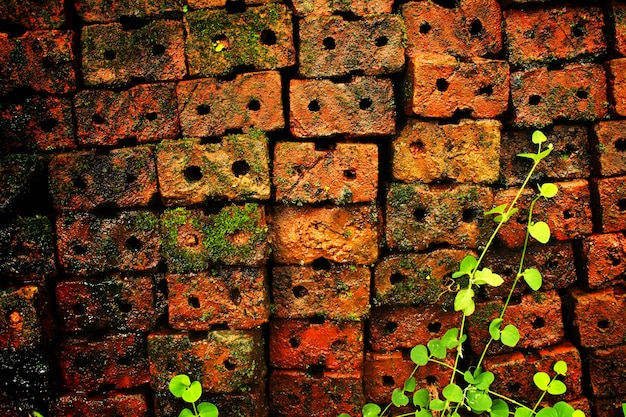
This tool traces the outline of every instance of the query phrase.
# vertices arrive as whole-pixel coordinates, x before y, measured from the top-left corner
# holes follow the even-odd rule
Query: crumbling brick
[[[626,388],[623,383],[626,377],[626,366],[624,366],[626,358],[626,345],[619,345],[611,347],[591,350],[589,354],[589,372],[593,394],[599,397],[617,397],[626,395]]]
[[[144,417],[148,415],[148,403],[145,395],[141,394],[107,393],[107,396],[92,398],[78,394],[65,395],[58,398],[51,407],[50,414],[53,417],[113,417],[121,415],[132,417]]]
[[[620,177],[597,179],[592,179],[591,185],[597,217],[599,221],[599,228],[603,233],[620,231],[626,229],[626,175]]]
[[[593,292],[587,292],[577,289],[572,290],[569,294],[573,311],[573,326],[580,344],[584,348],[593,348],[611,346],[621,344],[626,336],[626,324],[620,318],[625,314],[626,306],[623,290],[618,287],[609,287]]]
[[[393,1],[391,0],[305,0],[293,0],[294,14],[299,17],[316,16],[322,16],[339,15],[344,14],[350,16],[354,15],[359,16],[364,16],[376,14],[384,14],[391,13],[393,9]]]
[[[610,22],[609,31],[613,35],[610,39],[610,45],[614,51],[621,56],[626,55],[626,5],[620,1],[614,0],[609,2],[608,17],[608,22]]]
[[[593,129],[595,142],[594,165],[597,175],[608,176],[621,175],[626,174],[626,136],[622,135],[626,128],[626,122],[619,120],[613,121],[606,121],[595,124]]]
[[[204,393],[199,400],[201,402],[207,401],[213,403],[218,408],[220,416],[231,417],[241,416],[252,417],[266,417],[268,414],[268,406],[266,396],[266,384],[263,380],[259,384],[251,389],[246,388],[243,393],[227,394]],[[179,414],[182,408],[184,403],[181,399],[176,398],[168,391],[160,391],[154,393],[155,417],[171,417]]]
[[[622,280],[626,279],[626,273],[624,267],[626,264],[626,236],[622,233],[611,233],[607,234],[596,234],[586,237],[581,244],[581,253],[584,264],[588,286],[592,289],[598,289]]]
[[[18,217],[0,228],[0,273],[7,276],[17,277],[21,280],[39,280],[46,275],[52,275],[56,274],[55,253],[55,237],[51,221],[46,217],[39,215],[32,217]]]
[[[42,318],[46,311],[45,299],[42,296],[41,289],[36,286],[26,286],[14,289],[8,289],[0,291],[0,349],[5,350],[24,350],[34,348],[47,341],[46,332],[45,334],[43,325],[52,323],[43,322]]]
[[[626,58],[619,58],[608,61],[604,64],[607,74],[607,81],[609,89],[609,98],[613,106],[612,107],[613,112],[620,116],[626,116],[626,101],[623,96],[626,92],[626,78],[623,73],[626,69]]]
[[[75,3],[76,10],[81,19],[89,23],[111,23],[125,19],[132,22],[136,19],[141,19],[161,17],[174,12],[182,12],[183,6],[183,2],[179,0],[165,0],[158,2],[154,2],[146,0],[124,0],[113,2],[106,4],[96,0],[76,0]]]
[[[602,398],[596,398],[593,405],[593,411],[597,417],[620,417],[623,413],[622,405],[626,402],[626,394],[621,396]]]
[[[13,0],[1,3],[0,8],[0,16],[9,23],[18,27],[19,29],[30,30],[57,29],[61,29],[67,22],[67,16],[62,2],[51,0],[45,0],[35,6],[24,2]]]

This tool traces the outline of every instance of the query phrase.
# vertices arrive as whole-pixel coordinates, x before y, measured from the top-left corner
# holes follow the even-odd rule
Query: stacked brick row
[[[506,317],[521,330],[523,343],[515,350],[491,347],[485,365],[502,379],[497,391],[530,402],[536,397],[531,374],[563,359],[569,364],[566,399],[597,416],[611,416],[626,397],[621,381],[626,373],[623,278],[626,261],[626,106],[625,102],[626,6],[615,1],[598,6],[535,4],[526,10],[522,1],[295,1],[291,2],[205,0],[103,3],[80,0],[64,5],[49,0],[32,9],[16,2],[0,5],[0,45],[0,314],[0,415],[15,416],[36,409],[50,415],[175,416],[183,405],[166,389],[170,377],[183,372],[202,382],[205,399],[215,402],[224,416],[333,416],[345,411],[356,416],[366,400],[383,404],[414,368],[407,351],[459,324],[460,316],[451,309],[450,277],[464,256],[478,251],[493,227],[483,212],[510,199],[521,185],[527,166],[514,155],[532,151],[531,131],[541,127],[556,148],[532,181],[555,181],[561,191],[553,201],[537,203],[535,219],[548,222],[554,235],[547,248],[531,245],[526,259],[544,274],[544,287],[536,294],[522,284]],[[500,235],[486,265],[510,281],[515,273],[526,220],[520,213]],[[481,293],[480,311],[468,322],[470,354],[481,354],[489,323],[506,295],[501,288]],[[451,376],[434,367],[423,367],[416,376],[421,384],[445,386]],[[527,208],[532,195],[525,194],[520,203]]]

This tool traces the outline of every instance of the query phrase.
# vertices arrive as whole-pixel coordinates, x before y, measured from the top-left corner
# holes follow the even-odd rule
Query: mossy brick
[[[55,250],[55,236],[52,223],[49,218],[39,215],[30,217],[20,216],[0,227],[0,273],[6,276],[16,277],[23,281],[34,280],[41,280],[43,276],[56,275]]]
[[[407,54],[410,56],[424,52],[441,53],[466,58],[482,56],[492,56],[499,53],[502,48],[502,15],[499,3],[494,0],[462,0],[449,4],[453,7],[448,7],[442,2],[431,2],[411,1],[401,5],[400,12],[405,21],[407,29]]]
[[[518,351],[492,356],[486,356],[484,363],[484,369],[494,374],[495,380],[489,389],[511,398],[518,398],[527,406],[534,407],[537,389],[532,377],[538,372],[545,372],[551,376],[555,374],[553,367],[557,361],[564,361],[567,365],[567,374],[562,378],[558,378],[568,386],[566,393],[558,397],[559,401],[567,401],[574,400],[582,396],[582,379],[583,367],[580,354],[574,345],[567,341],[558,345],[524,353]]]
[[[49,176],[50,188],[56,211],[71,210],[79,210],[86,211],[105,207],[128,208],[146,207],[158,195],[156,167],[153,148],[145,146],[115,149],[103,153],[96,150],[57,154],[51,158],[49,166]]]
[[[222,80],[215,78],[182,81],[177,84],[178,105],[182,134],[188,137],[209,137],[222,135],[228,131],[241,129],[244,133],[256,128],[267,132],[281,129],[285,126],[281,93],[281,78],[279,73],[274,71],[265,71],[237,75],[231,80]]]
[[[76,129],[72,114],[72,100],[66,97],[46,97],[41,95],[25,96],[16,102],[8,102],[0,105],[0,129],[3,133],[0,139],[0,150],[7,153],[12,152],[32,151],[36,152],[75,148],[76,144],[74,138]]]
[[[604,34],[605,24],[601,7],[561,6],[560,7],[529,9],[511,9],[503,11],[504,31],[506,42],[506,53],[511,66],[517,68],[541,65],[545,65],[555,61],[564,60],[570,61],[578,58],[597,57],[606,53],[607,46]]]
[[[511,96],[514,116],[512,120],[513,125],[519,127],[543,127],[564,119],[572,122],[593,121],[607,117],[609,104],[606,92],[606,74],[601,65],[595,64],[577,63],[566,65],[561,69],[551,69],[547,67],[511,72]]]
[[[386,244],[391,248],[403,251],[426,249],[430,246],[446,243],[455,246],[475,248],[486,235],[491,224],[483,220],[483,213],[492,208],[493,194],[489,187],[474,185],[434,185],[430,186],[419,183],[404,184],[391,182],[387,191],[387,215],[385,233]]]
[[[299,45],[299,74],[306,78],[335,77],[357,73],[363,75],[386,75],[402,71],[404,64],[404,26],[401,16],[388,14],[386,15],[369,15],[360,20],[345,20],[342,16],[308,17],[300,20],[298,33]]]
[[[532,222],[545,221],[550,228],[552,240],[561,241],[570,240],[590,235],[593,231],[590,188],[587,180],[579,179],[565,182],[554,182],[558,189],[556,196],[550,199],[540,198],[535,205],[532,217]],[[520,210],[512,216],[510,221],[501,228],[498,237],[502,243],[511,248],[521,247],[524,242],[528,220],[528,209],[532,200],[537,194],[535,190],[526,188],[523,192],[516,205]],[[494,206],[511,203],[518,191],[517,187],[496,192],[494,200]]]
[[[164,300],[164,294],[157,292],[157,279],[147,276],[135,276],[115,274],[94,281],[79,279],[65,280],[58,283],[55,289],[57,311],[61,331],[74,333],[97,332],[107,330],[112,330],[118,332],[147,332],[153,329],[160,315],[164,313],[163,309],[159,309],[158,299]]]
[[[324,137],[342,135],[350,137],[385,135],[391,135],[395,133],[395,110],[393,85],[391,80],[364,76],[357,76],[346,82],[337,82],[326,79],[292,79],[289,86],[290,106],[290,130],[293,135],[299,138],[305,138]]]
[[[580,124],[555,124],[549,129],[545,129],[543,133],[547,136],[547,143],[552,144],[554,148],[550,154],[539,164],[531,180],[573,180],[579,178],[588,178],[591,174],[591,155],[589,147],[589,136],[587,127]],[[537,145],[532,143],[532,130],[506,130],[502,132],[500,151],[500,157],[501,181],[509,186],[520,185],[525,179],[532,164],[529,159],[518,157],[519,153],[536,153],[538,149]],[[546,150],[544,144],[542,150]]]
[[[584,267],[586,283],[590,289],[596,289],[608,286],[620,282],[626,278],[626,235],[619,233],[595,234],[585,237],[581,242],[581,250],[580,254]]]
[[[593,178],[591,181],[591,186],[594,204],[594,212],[599,229],[604,233],[622,231],[626,230],[626,176],[609,178]]]
[[[68,23],[67,15],[62,2],[51,0],[46,0],[36,5],[26,2],[22,2],[14,0],[10,0],[2,3],[0,6],[0,16],[3,16],[3,20],[6,18],[13,25],[15,25],[17,30],[31,30],[60,29]]]
[[[471,251],[451,249],[438,249],[428,253],[419,254],[413,253],[388,255],[381,259],[376,266],[374,276],[373,301],[375,305],[409,305],[438,306],[442,309],[451,309],[453,301],[453,294],[448,287],[452,283],[451,278],[452,273],[457,271],[462,260],[466,255],[473,254]]]
[[[263,382],[267,372],[264,357],[264,344],[260,328],[251,330],[211,330],[205,336],[192,338],[185,334],[151,333],[148,337],[148,354],[150,362],[150,387],[157,392],[168,392],[168,384],[171,378],[178,374],[186,374],[192,379],[200,382],[205,393],[244,393],[253,390]]]
[[[111,217],[98,217],[92,213],[65,213],[57,217],[56,225],[58,257],[61,267],[68,273],[78,275],[93,275],[113,270],[130,271],[144,271],[156,269],[161,260],[160,252],[161,244],[158,232],[158,220],[155,214],[145,211],[119,212]]]
[[[428,183],[441,180],[451,180],[462,183],[493,183],[499,179],[501,122],[494,120],[474,120],[464,119],[454,124],[441,124],[437,122],[409,119],[392,142],[392,175],[395,181],[414,182],[418,181]]]
[[[618,119],[613,121],[605,121],[596,123],[593,127],[593,144],[595,145],[592,153],[594,161],[594,167],[597,175],[606,176],[613,176],[626,174],[626,137],[623,133],[626,129],[626,122]]]
[[[347,372],[360,370],[363,364],[363,341],[364,335],[363,323],[351,321],[338,322],[319,318],[314,318],[310,320],[296,319],[274,319],[270,322],[269,353],[269,364],[273,367],[283,369],[297,369],[302,371],[319,368],[326,370]]]
[[[237,2],[230,3],[231,0],[187,0],[186,3],[190,9],[215,9],[224,8],[231,5],[235,7],[244,6],[242,7],[261,5],[274,1],[272,0],[241,0]]]
[[[80,145],[85,147],[98,146],[112,146],[130,144],[142,144],[167,139],[174,139],[178,137],[180,132],[174,83],[157,83],[136,86],[130,89],[121,91],[103,90],[84,90],[77,93],[74,97],[74,105],[76,116],[78,141]]]
[[[144,417],[148,416],[149,405],[145,394],[139,393],[130,393],[114,392],[98,397],[91,397],[77,393],[68,394],[58,397],[51,406],[50,413],[50,417],[94,417],[98,416],[103,417],[113,417],[121,415],[129,417]]]
[[[379,208],[375,205],[334,206],[330,207],[309,207],[275,206],[271,216],[270,238],[272,249],[271,255],[274,262],[279,265],[310,265],[321,258],[333,262],[360,265],[369,265],[376,261],[379,253],[379,246],[381,222],[381,214]]]
[[[338,372],[324,371],[321,376],[318,372],[313,374],[298,370],[274,370],[271,374],[269,380],[269,394],[270,412],[272,416],[281,417],[307,417],[317,415],[338,415],[345,412],[354,415],[358,415],[364,403],[361,372]]]
[[[620,319],[626,312],[626,300],[623,290],[616,286],[589,292],[579,289],[571,290],[568,294],[568,301],[571,305],[571,310],[573,317],[573,328],[577,340],[582,348],[597,348],[622,344],[626,336],[626,324]]]
[[[253,130],[247,134],[231,135],[222,138],[219,143],[204,144],[199,140],[187,140],[163,141],[157,148],[156,157],[160,192],[162,200],[166,206],[179,205],[187,206],[202,203],[208,200],[225,200],[234,201],[267,200],[270,196],[270,183],[268,139],[262,131]]]
[[[277,266],[272,269],[272,295],[273,317],[290,319],[324,317],[336,321],[359,321],[365,319],[369,312],[370,279],[371,275],[369,268],[364,266],[342,265],[320,262],[311,266]]]
[[[385,14],[392,13],[393,9],[393,0],[295,0],[292,2],[295,15],[299,17],[340,15],[347,15],[364,16],[376,14]]]
[[[35,348],[49,341],[43,325],[52,324],[43,321],[44,314],[49,314],[42,290],[39,286],[29,285],[24,287],[3,289],[0,293],[0,350],[23,350]]]
[[[457,61],[453,56],[437,53],[417,53],[409,57],[404,81],[403,92],[404,99],[403,108],[406,116],[449,118],[461,113],[475,118],[492,119],[500,116],[508,109],[509,89],[509,67],[506,61],[481,58],[472,58],[463,62]]]
[[[624,94],[626,94],[626,77],[624,73],[626,70],[626,58],[618,58],[612,60],[606,61],[604,65],[607,75],[608,90],[609,100],[612,106],[611,108],[612,112],[619,116],[626,116],[626,99],[624,99]]]
[[[226,9],[213,10],[201,9],[185,14],[186,37],[185,50],[190,75],[208,77],[228,74],[238,67],[251,67],[258,71],[286,68],[296,64],[296,54],[293,37],[292,13],[285,5],[277,3],[268,3],[257,7],[251,7],[240,13],[228,13]]]
[[[17,88],[29,88],[39,92],[53,94],[63,94],[75,91],[76,87],[76,74],[74,68],[74,54],[72,46],[74,36],[73,32],[61,30],[43,30],[39,31],[28,31],[19,37],[13,38],[5,33],[0,33],[0,93],[5,93]]]
[[[626,345],[621,345],[603,348],[593,349],[589,351],[588,362],[588,370],[592,393],[598,397],[613,397],[626,396],[626,388],[623,383],[626,378]]]
[[[609,1],[609,7],[607,13],[608,30],[611,35],[609,39],[609,45],[613,52],[617,53],[620,56],[626,56],[626,4],[618,0]]]
[[[106,4],[96,0],[76,0],[75,7],[78,14],[83,21],[90,24],[97,23],[111,23],[125,19],[130,22],[134,22],[133,19],[151,19],[168,16],[176,12],[183,12],[183,0],[161,0],[157,1],[147,0],[120,0]]]
[[[45,159],[41,155],[33,154],[4,154],[0,156],[0,215],[7,216],[21,211],[23,206],[32,207],[36,205],[40,207],[46,207],[45,185],[41,182],[45,182]]]
[[[266,383],[263,381],[251,390],[237,394],[223,394],[205,393],[200,397],[199,402],[211,402],[218,408],[220,417],[266,417],[268,414],[268,408],[266,390]],[[154,415],[157,417],[171,417],[179,414],[182,408],[186,405],[182,399],[174,397],[169,391],[154,392]]]
[[[265,270],[258,268],[221,268],[205,272],[185,274],[167,274],[169,324],[175,329],[201,331],[210,330],[213,326],[224,325],[231,329],[249,329],[260,326],[269,321],[269,292]]]
[[[109,86],[114,87],[124,86],[137,79],[148,82],[176,80],[185,76],[187,72],[185,64],[183,33],[184,28],[182,22],[162,20],[154,20],[139,28],[124,29],[123,25],[118,23],[91,25],[82,27],[80,43],[82,52],[81,68],[84,82],[87,87]]]
[[[276,190],[275,199],[286,203],[299,204],[329,201],[336,204],[371,202],[376,199],[378,184],[378,146],[374,144],[348,143],[337,143],[327,146],[310,142],[277,142],[274,147],[272,182]]]

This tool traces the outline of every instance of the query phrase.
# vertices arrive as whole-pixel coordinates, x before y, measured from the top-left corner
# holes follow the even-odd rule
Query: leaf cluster
[[[188,375],[180,374],[173,377],[169,383],[169,390],[176,398],[180,398],[187,403],[191,404],[192,408],[193,409],[185,408],[179,413],[179,417],[218,417],[218,410],[216,406],[209,402],[202,402],[196,405],[202,394],[202,387],[200,381],[191,381]]]

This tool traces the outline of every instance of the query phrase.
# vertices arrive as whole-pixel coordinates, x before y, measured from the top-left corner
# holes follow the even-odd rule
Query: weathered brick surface
[[[299,23],[299,65],[298,70],[300,75],[308,78],[341,76],[353,73],[365,75],[381,75],[395,73],[401,71],[404,64],[404,25],[400,16],[389,14],[387,15],[370,15],[361,20],[353,21],[344,19],[340,16],[305,18]]]
[[[626,175],[620,177],[597,179],[592,179],[591,188],[593,193],[597,218],[599,221],[599,227],[602,232],[614,232],[626,229]]]
[[[484,212],[492,207],[493,194],[490,188],[480,186],[460,185],[451,186],[441,185],[427,186],[419,183],[409,184],[391,183],[387,193],[387,214],[385,236],[387,245],[402,250],[421,250],[436,244],[445,243],[473,248],[477,246],[479,239],[486,233],[485,222],[480,221]]]
[[[41,293],[41,289],[36,286],[26,286],[14,289],[8,289],[0,291],[0,349],[5,350],[16,350],[34,348],[47,341],[43,326],[50,323],[42,322],[42,315],[46,313],[45,309],[45,301]]]
[[[478,58],[472,58],[466,62],[459,62],[452,56],[439,53],[417,53],[409,58],[406,73],[404,91],[404,111],[407,116],[450,118],[459,112],[468,114],[474,118],[495,118],[503,114],[508,109],[509,89],[509,67],[506,61]]]
[[[592,390],[593,394],[602,397],[614,397],[626,395],[626,388],[623,383],[626,376],[626,366],[624,366],[626,358],[626,345],[620,345],[618,346],[591,350],[589,354],[589,364],[588,362]]]
[[[609,90],[609,96],[613,105],[612,109],[618,116],[626,116],[626,101],[623,96],[626,92],[626,76],[623,74],[626,69],[626,58],[620,58],[605,62],[605,67],[607,74],[607,79]]]
[[[371,202],[376,198],[378,186],[378,147],[374,144],[338,143],[328,147],[318,146],[312,142],[278,142],[274,147],[272,181],[276,191],[276,200],[296,204],[321,202],[329,200],[334,203],[340,204],[364,202]]]
[[[626,395],[616,397],[598,398],[594,401],[593,410],[598,417],[618,417],[623,415],[622,404],[626,402]]]
[[[392,174],[395,180],[406,182],[430,182],[449,179],[458,182],[481,183],[494,183],[499,177],[500,137],[501,122],[493,120],[483,120],[477,121],[463,120],[457,124],[447,124],[409,119],[392,144]]]
[[[393,8],[393,0],[350,0],[346,1],[342,0],[293,0],[294,15],[299,16],[328,16],[334,14],[344,14],[360,16],[391,13]]]
[[[368,77],[354,77],[348,82],[334,82],[330,80],[311,80],[291,79],[289,88],[290,104],[290,112],[289,117],[291,134],[299,138],[306,138],[342,135],[353,137],[380,135],[392,135],[395,131],[395,118],[393,86],[391,80]]]
[[[609,39],[613,50],[621,56],[626,55],[626,4],[616,0],[609,2],[608,16],[610,24],[610,28],[612,29],[612,37]]]
[[[296,64],[296,55],[293,38],[292,14],[286,6],[276,3],[269,3],[263,6],[247,8],[244,12],[230,14],[225,10],[196,10],[185,15],[186,31],[185,51],[191,76],[213,76],[227,74],[237,67],[246,66],[259,70],[280,69]]]
[[[610,176],[626,174],[626,138],[622,135],[626,127],[626,122],[619,120],[600,122],[595,124],[593,128],[595,142],[594,163],[597,174],[604,176]]]
[[[35,154],[2,154],[0,157],[0,214],[6,217],[8,222],[9,215],[16,214],[22,210],[24,205],[45,205],[45,197],[44,193],[47,191],[43,185],[46,181],[45,170],[45,161],[43,157]]]
[[[156,153],[160,195],[166,206],[199,204],[211,199],[227,199],[231,201],[260,200],[270,199],[269,155],[267,138],[261,131],[253,131],[245,135],[230,135],[221,139],[220,143],[203,144],[198,140],[187,140],[165,141],[158,145]]]
[[[93,23],[110,23],[125,19],[129,20],[143,18],[154,18],[175,12],[182,12],[183,2],[179,0],[163,0],[158,2],[154,2],[146,0],[122,0],[113,2],[106,4],[96,0],[76,0],[75,3],[76,10],[81,18],[86,22]]]
[[[625,270],[626,260],[626,236],[621,233],[610,233],[608,234],[596,234],[586,237],[581,243],[581,254],[585,269],[585,274],[589,288],[595,289],[607,286],[626,278]]]
[[[253,390],[246,389],[245,392],[237,394],[222,394],[206,393],[202,395],[200,401],[207,401],[212,403],[218,407],[220,417],[238,417],[242,416],[251,417],[264,417],[268,415],[268,406],[266,396],[266,383],[263,382],[254,387]],[[180,399],[175,398],[169,391],[159,391],[154,394],[155,414],[156,417],[168,417],[178,415],[184,406],[184,402]]]
[[[283,128],[285,124],[283,117],[282,100],[281,95],[276,93],[281,90],[281,78],[278,72],[268,71],[242,74],[229,81],[210,78],[206,79],[183,81],[178,83],[177,90],[181,128],[184,135],[190,137],[219,136],[232,129],[240,129],[245,132],[253,128],[265,131],[271,131]]]
[[[55,29],[59,29],[67,23],[67,17],[62,2],[51,0],[43,1],[35,6],[31,4],[13,0],[3,2],[0,6],[0,15],[6,23],[10,23],[26,30]]]
[[[98,416],[103,417],[113,417],[121,415],[132,417],[143,417],[148,416],[148,402],[144,394],[132,394],[114,393],[102,398],[91,398],[84,396],[74,394],[61,396],[52,406],[49,414],[54,417],[94,417]]]
[[[623,316],[626,309],[626,303],[623,292],[619,287],[610,287],[605,289],[587,293],[582,290],[573,290],[568,294],[571,299],[573,314],[573,325],[581,346],[587,348],[592,348],[616,345],[622,343],[626,334],[626,324],[618,318]]]
[[[17,277],[22,280],[37,280],[46,275],[52,275],[56,274],[55,253],[55,237],[51,220],[46,217],[38,215],[33,217],[19,217],[0,227],[0,273],[6,276]]]
[[[412,1],[405,3],[400,7],[400,11],[406,23],[407,29],[407,55],[412,56],[422,52],[443,53],[460,57],[472,57],[498,54],[502,47],[502,19],[500,6],[496,0],[462,0],[454,3],[454,7],[446,7],[444,2],[438,3],[434,2]]]

